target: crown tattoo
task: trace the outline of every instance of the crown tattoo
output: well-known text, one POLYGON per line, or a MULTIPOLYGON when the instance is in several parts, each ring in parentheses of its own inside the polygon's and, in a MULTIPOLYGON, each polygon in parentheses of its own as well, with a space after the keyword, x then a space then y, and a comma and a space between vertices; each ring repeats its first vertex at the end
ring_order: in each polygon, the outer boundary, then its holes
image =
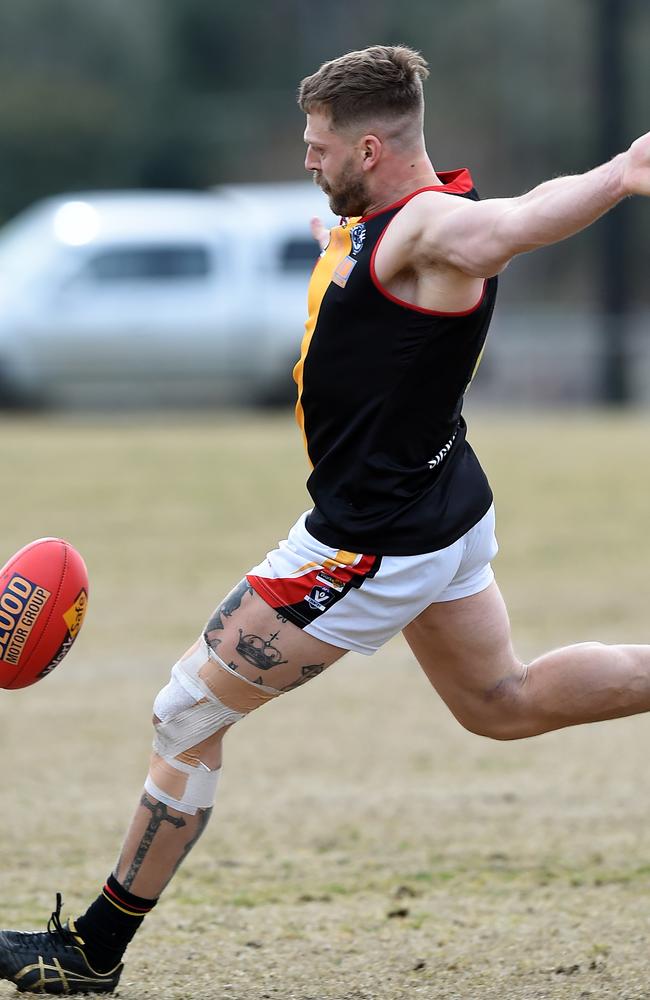
POLYGON ((278 637, 279 632, 272 634, 267 642, 255 634, 243 634, 243 629, 239 629, 239 639, 236 649, 246 660, 262 670, 266 670, 289 661, 282 658, 282 654, 272 643, 278 637))

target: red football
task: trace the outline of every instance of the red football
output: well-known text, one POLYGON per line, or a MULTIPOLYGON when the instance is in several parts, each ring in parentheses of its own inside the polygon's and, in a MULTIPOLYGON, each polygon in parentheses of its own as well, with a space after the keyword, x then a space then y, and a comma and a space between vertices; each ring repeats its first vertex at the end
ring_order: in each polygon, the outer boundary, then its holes
POLYGON ((41 538, 29 544, 17 552, 0 571, 0 688, 13 689, 26 687, 45 677, 59 664, 71 647, 82 625, 88 598, 88 575, 83 559, 69 543, 59 538, 41 538))

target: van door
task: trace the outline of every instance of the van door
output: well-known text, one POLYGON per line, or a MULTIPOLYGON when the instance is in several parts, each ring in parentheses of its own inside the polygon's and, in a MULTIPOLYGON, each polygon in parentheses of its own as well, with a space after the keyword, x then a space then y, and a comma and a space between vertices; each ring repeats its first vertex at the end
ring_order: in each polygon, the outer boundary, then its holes
POLYGON ((295 387, 292 377, 293 368, 299 357, 307 313, 307 293, 311 273, 319 257, 319 249, 306 226, 293 229, 286 228, 274 234, 269 242, 268 257, 270 271, 268 313, 270 321, 268 330, 267 348, 269 369, 274 371, 276 393, 281 397, 294 399, 295 387))
POLYGON ((223 338, 231 320, 226 277, 220 267, 219 248, 199 240, 158 241, 88 246, 75 255, 75 263, 54 292, 48 316, 42 318, 38 329, 31 331, 45 382, 59 386, 84 384, 130 387, 134 393, 167 387, 174 393, 182 383, 190 392, 192 383, 212 383, 225 378, 223 338))

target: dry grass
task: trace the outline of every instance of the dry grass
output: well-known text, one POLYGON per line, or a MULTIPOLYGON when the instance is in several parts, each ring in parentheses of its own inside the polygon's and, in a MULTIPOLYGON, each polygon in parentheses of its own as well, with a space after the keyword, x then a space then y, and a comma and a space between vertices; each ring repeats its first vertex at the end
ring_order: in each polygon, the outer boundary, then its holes
MULTIPOLYGON (((649 998, 650 836, 647 764, 650 736, 645 718, 602 724, 512 744, 493 744, 461 730, 427 685, 399 638, 371 660, 350 655, 323 677, 237 726, 228 739, 224 777, 213 823, 129 953, 119 994, 125 1000, 203 998, 306 1000, 396 1000, 414 996, 443 1000, 563 998, 649 998)), ((88 558, 92 586, 89 616, 75 650, 56 674, 32 689, 4 694, 0 702, 4 781, 0 889, 3 926, 41 926, 60 888, 71 914, 85 906, 111 867, 146 767, 151 699, 217 600, 279 536, 305 504, 301 445, 288 420, 217 415, 201 421, 80 424, 72 421, 5 421, 0 454, 6 481, 1 504, 5 556, 34 536, 62 533, 88 558)), ((501 551, 495 569, 510 606, 517 643, 526 656, 571 639, 648 639, 648 422, 640 417, 502 417, 477 413, 471 435, 496 487, 501 551)), ((0 998, 16 995, 13 986, 3 984, 0 998)))

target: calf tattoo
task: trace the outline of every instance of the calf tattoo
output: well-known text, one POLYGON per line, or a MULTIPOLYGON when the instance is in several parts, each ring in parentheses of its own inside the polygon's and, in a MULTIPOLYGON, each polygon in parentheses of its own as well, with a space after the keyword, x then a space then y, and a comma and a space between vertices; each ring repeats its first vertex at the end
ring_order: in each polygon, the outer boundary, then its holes
POLYGON ((175 865, 171 876, 173 876, 201 836, 206 827, 212 813, 212 807, 198 810, 197 821, 197 826, 194 835, 186 844, 181 855, 175 865))
POLYGON ((169 814, 168 808, 164 803, 151 801, 144 794, 139 803, 152 813, 151 818, 137 848, 136 852, 125 877, 122 881, 123 888, 129 889, 141 868, 156 835, 163 823, 167 822, 177 829, 187 826, 186 821, 182 816, 175 817, 169 814))

